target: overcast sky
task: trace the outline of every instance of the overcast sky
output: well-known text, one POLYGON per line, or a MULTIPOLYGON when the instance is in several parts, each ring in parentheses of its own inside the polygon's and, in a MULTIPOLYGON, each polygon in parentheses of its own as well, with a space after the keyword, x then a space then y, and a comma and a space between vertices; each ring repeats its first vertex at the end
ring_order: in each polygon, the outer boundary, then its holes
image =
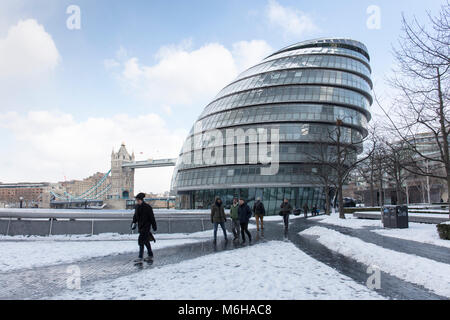
MULTIPOLYGON (((191 126, 208 102, 244 69, 258 62, 268 54, 287 45, 317 37, 347 37, 364 42, 370 51, 375 91, 382 97, 386 89, 384 79, 392 67, 391 49, 400 32, 401 12, 412 18, 413 14, 423 21, 427 9, 435 14, 444 0, 370 1, 228 0, 153 1, 89 0, 0 0, 0 182, 37 181, 59 181, 84 178, 98 171, 106 172, 109 168, 111 150, 124 142, 130 152, 134 151, 138 159, 176 157, 191 126), (71 4, 80 7, 80 29, 69 29, 66 22, 72 15, 65 12, 71 4), (380 25, 376 23, 374 5, 380 9, 380 25)), ((140 170, 136 171, 136 191, 159 192, 169 190, 173 168, 140 170)))

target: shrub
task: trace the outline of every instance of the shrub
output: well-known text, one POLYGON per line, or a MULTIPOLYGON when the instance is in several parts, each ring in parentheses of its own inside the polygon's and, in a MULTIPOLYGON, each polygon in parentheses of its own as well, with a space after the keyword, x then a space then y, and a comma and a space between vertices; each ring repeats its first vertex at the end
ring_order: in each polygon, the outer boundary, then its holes
POLYGON ((442 223, 437 225, 437 230, 439 235, 441 239, 448 240, 450 240, 450 224, 446 223, 442 223))

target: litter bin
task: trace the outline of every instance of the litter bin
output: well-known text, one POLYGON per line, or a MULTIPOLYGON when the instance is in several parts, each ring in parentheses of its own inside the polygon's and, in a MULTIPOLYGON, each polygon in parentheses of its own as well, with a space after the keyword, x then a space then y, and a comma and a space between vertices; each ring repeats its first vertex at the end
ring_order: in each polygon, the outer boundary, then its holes
POLYGON ((409 224, 408 215, 408 206, 403 206, 387 205, 382 208, 382 223, 385 228, 409 228, 408 222, 409 224))

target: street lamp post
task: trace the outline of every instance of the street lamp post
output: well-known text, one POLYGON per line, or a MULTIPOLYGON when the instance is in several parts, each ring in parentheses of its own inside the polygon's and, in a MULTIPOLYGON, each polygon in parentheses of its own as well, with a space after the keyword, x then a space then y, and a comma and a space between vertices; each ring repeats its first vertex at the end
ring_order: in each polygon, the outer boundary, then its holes
POLYGON ((23 209, 23 202, 24 198, 22 196, 18 199, 20 200, 20 205, 19 203, 21 209, 22 207, 23 209))

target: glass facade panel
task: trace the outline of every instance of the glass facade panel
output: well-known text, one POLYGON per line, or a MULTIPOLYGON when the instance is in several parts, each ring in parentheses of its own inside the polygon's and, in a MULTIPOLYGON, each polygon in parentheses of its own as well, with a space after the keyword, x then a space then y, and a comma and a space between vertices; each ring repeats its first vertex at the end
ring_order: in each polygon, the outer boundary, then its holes
POLYGON ((341 105, 349 105, 358 108, 367 110, 372 103, 367 97, 360 93, 347 89, 331 87, 315 86, 284 86, 280 87, 271 87, 260 89, 253 89, 247 92, 243 92, 224 97, 209 104, 201 114, 200 119, 214 113, 240 107, 256 105, 261 105, 269 103, 292 102, 314 102, 327 103, 341 105))
POLYGON ((301 84, 310 84, 312 83, 330 85, 336 85, 353 88, 365 92, 369 98, 370 97, 371 89, 371 84, 365 79, 360 76, 347 72, 332 70, 325 70, 321 69, 315 70, 307 69, 300 71, 297 69, 287 69, 289 70, 274 71, 256 75, 233 83, 223 89, 215 98, 218 99, 229 94, 256 88, 278 85, 301 84))

